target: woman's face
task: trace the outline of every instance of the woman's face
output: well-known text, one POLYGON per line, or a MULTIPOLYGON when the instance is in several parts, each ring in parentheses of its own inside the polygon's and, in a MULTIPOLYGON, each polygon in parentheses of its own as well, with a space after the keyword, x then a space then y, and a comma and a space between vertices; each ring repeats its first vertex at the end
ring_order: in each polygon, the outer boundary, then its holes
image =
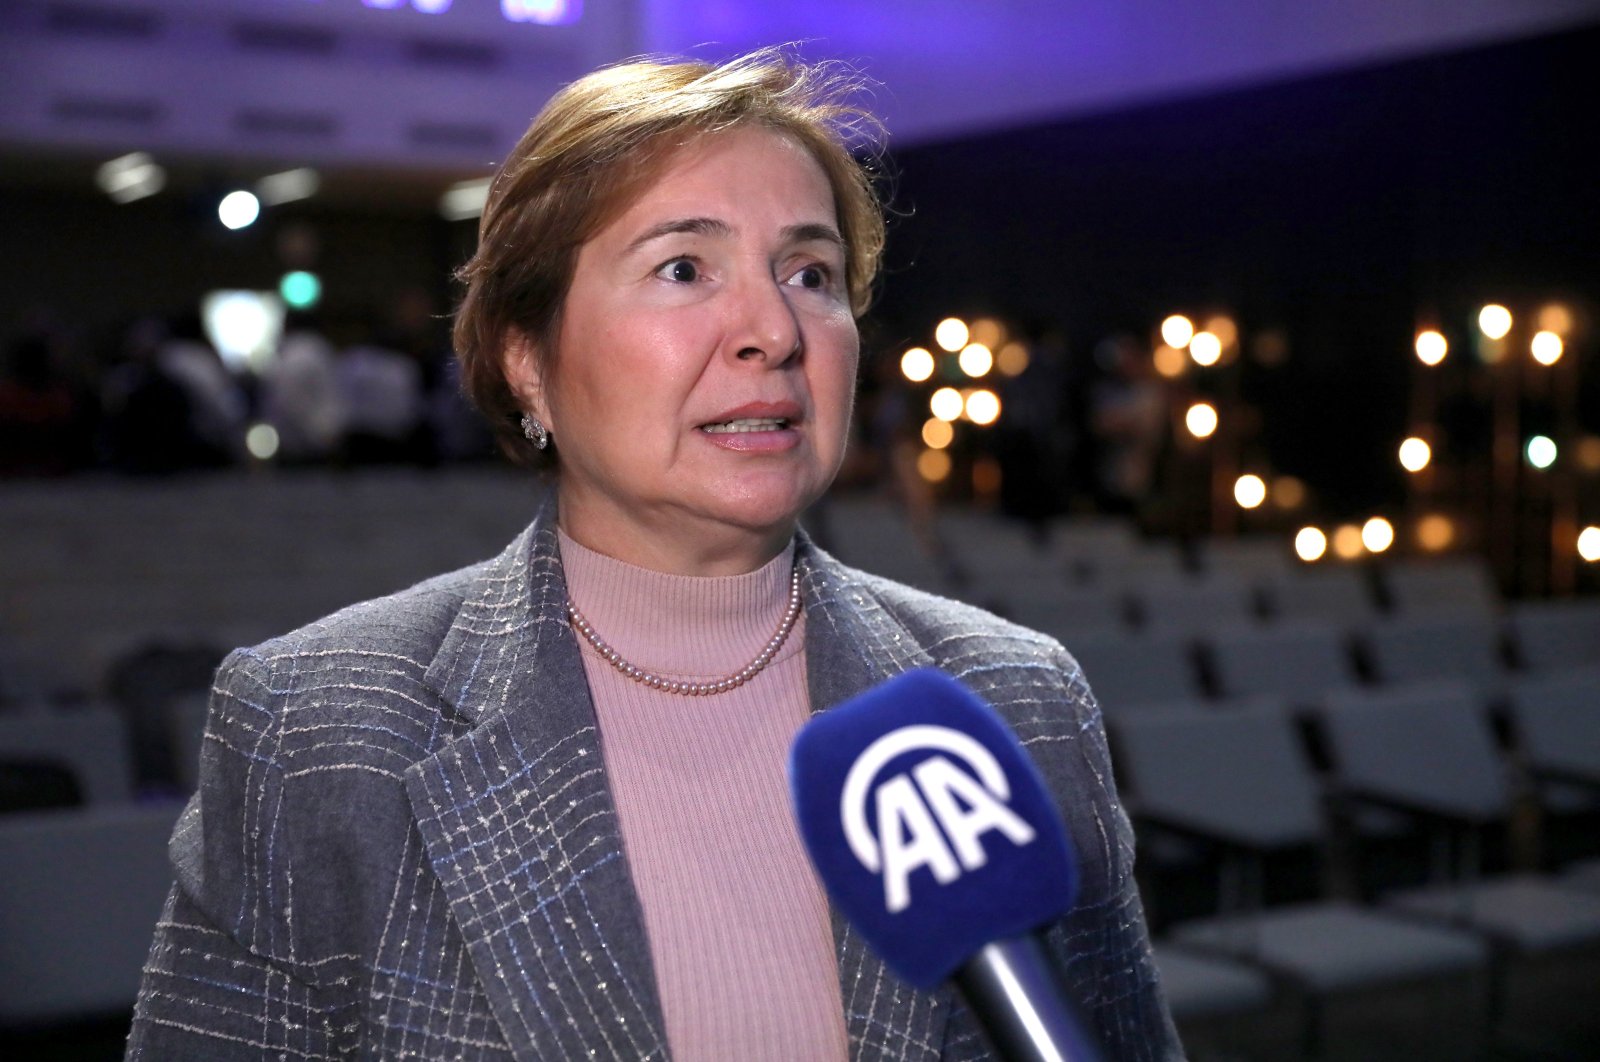
POLYGON ((845 280, 845 259, 831 187, 818 162, 794 140, 768 130, 750 127, 703 137, 677 150, 642 196, 580 248, 549 369, 542 375, 529 351, 510 353, 506 372, 519 397, 550 428, 558 451, 561 522, 569 534, 593 549, 657 570, 710 574, 747 570, 769 560, 790 536, 799 513, 827 488, 843 459, 858 355, 858 338, 845 280))

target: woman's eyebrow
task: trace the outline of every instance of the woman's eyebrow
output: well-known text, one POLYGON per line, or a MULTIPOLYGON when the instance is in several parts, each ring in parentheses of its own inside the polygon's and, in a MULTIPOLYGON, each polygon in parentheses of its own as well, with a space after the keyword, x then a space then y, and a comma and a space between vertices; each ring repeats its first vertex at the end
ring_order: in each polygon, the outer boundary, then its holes
MULTIPOLYGON (((630 254, 654 240, 671 235, 687 234, 725 238, 732 235, 732 227, 724 220, 708 217, 690 217, 667 220, 652 226, 630 241, 624 253, 630 254)), ((846 242, 833 226, 818 221, 787 226, 780 232, 784 243, 799 243, 819 241, 833 244, 843 249, 846 242)))
POLYGON ((707 217, 692 217, 666 220, 650 227, 631 241, 624 253, 631 253, 649 242, 669 235, 687 234, 722 237, 730 236, 733 230, 727 223, 719 219, 707 217))
POLYGON ((842 250, 845 246, 845 240, 834 227, 826 224, 813 222, 798 224, 786 227, 782 234, 785 242, 798 243, 820 241, 836 245, 842 250))

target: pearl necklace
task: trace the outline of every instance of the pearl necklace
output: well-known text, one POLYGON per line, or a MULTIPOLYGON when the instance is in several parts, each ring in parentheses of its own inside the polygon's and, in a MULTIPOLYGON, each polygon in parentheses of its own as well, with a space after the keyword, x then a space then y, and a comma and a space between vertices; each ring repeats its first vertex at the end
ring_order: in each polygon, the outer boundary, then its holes
POLYGON ((726 692, 747 683, 766 667, 785 642, 800 615, 802 604, 799 569, 795 568, 792 575, 788 606, 777 630, 760 651, 744 668, 725 678, 707 682, 698 682, 670 679, 645 670, 630 663, 600 637, 569 596, 567 610, 572 624, 596 652, 624 676, 654 689, 673 694, 692 696, 705 696, 726 692))

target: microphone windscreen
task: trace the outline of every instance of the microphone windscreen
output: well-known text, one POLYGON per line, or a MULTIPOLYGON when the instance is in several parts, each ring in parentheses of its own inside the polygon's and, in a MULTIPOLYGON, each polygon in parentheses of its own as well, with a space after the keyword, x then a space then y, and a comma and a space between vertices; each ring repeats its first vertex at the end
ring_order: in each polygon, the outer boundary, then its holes
POLYGON ((964 686, 939 670, 921 669, 902 674, 810 720, 799 732, 790 752, 790 783, 801 835, 824 886, 839 909, 894 972, 915 987, 930 989, 945 981, 986 943, 1026 934, 1064 915, 1072 907, 1078 878, 1064 824, 1039 773, 1003 719, 964 686))

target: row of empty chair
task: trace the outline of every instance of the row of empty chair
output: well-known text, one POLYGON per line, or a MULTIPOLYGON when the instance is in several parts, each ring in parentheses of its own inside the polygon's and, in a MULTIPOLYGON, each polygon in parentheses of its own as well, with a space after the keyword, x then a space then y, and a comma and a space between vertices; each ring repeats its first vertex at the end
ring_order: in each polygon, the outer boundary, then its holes
POLYGON ((231 646, 255 643, 354 602, 392 592, 427 577, 493 556, 530 520, 541 499, 539 483, 526 473, 486 470, 430 474, 417 471, 289 474, 258 477, 213 476, 159 483, 116 480, 12 486, 0 498, 0 526, 6 527, 6 548, 0 554, 0 699, 102 692, 108 671, 119 659, 152 643, 231 646))
POLYGON ((930 590, 990 602, 1036 626, 1076 627, 1115 624, 1192 631, 1217 620, 1312 619, 1358 624, 1384 612, 1413 613, 1491 614, 1499 609, 1499 596, 1485 564, 1474 558, 1396 559, 1375 567, 1330 561, 1309 567, 1295 558, 1287 535, 1192 541, 1142 538, 1130 521, 1103 517, 1069 518, 1052 523, 1042 537, 1019 525, 982 513, 943 513, 927 528, 915 528, 889 507, 868 500, 839 499, 815 514, 814 529, 847 561, 930 590))
POLYGON ((1257 627, 1222 624, 1196 639, 1166 634, 1087 632, 1068 635, 1064 643, 1079 661, 1105 709, 1113 713, 1212 697, 1222 702, 1264 697, 1281 699, 1298 708, 1330 696, 1369 688, 1448 680, 1474 684, 1488 699, 1501 700, 1516 688, 1571 671, 1600 672, 1600 601, 1518 604, 1503 621, 1477 617, 1389 617, 1349 631, 1327 623, 1303 622, 1257 627))
POLYGON ((1229 712, 1154 711, 1114 717, 1109 724, 1121 784, 1147 847, 1165 833, 1204 841, 1220 854, 1219 876, 1232 882, 1229 908, 1167 927, 1164 954, 1179 961, 1186 992, 1219 1005, 1260 1010, 1275 997, 1289 996, 1299 1008, 1305 1051, 1315 1054, 1329 1003, 1431 982, 1453 996, 1478 1027, 1448 1050, 1470 1057, 1498 1038, 1558 1052, 1599 1033, 1585 986, 1600 979, 1600 859, 1590 858, 1545 875, 1523 867, 1512 873, 1485 873, 1494 866, 1517 867, 1515 858, 1486 848, 1507 845, 1523 799, 1559 811, 1546 794, 1574 785, 1600 797, 1600 682, 1591 673, 1569 672, 1549 679, 1543 695, 1512 701, 1510 755, 1496 740, 1489 713, 1471 688, 1461 684, 1418 685, 1331 702, 1313 715, 1326 769, 1318 768, 1298 721, 1283 711, 1241 709, 1229 712), (1305 850, 1354 862, 1354 887, 1278 907, 1267 904, 1263 865, 1275 854, 1305 850), (1414 826, 1429 869, 1423 881, 1377 882, 1359 873, 1368 823, 1383 823, 1372 834, 1391 837, 1394 815, 1414 826), (1256 978, 1253 994, 1239 987, 1252 971, 1256 978), (1386 813, 1376 821, 1361 814, 1369 808, 1386 813), (1550 992, 1550 970, 1562 978, 1550 992))

